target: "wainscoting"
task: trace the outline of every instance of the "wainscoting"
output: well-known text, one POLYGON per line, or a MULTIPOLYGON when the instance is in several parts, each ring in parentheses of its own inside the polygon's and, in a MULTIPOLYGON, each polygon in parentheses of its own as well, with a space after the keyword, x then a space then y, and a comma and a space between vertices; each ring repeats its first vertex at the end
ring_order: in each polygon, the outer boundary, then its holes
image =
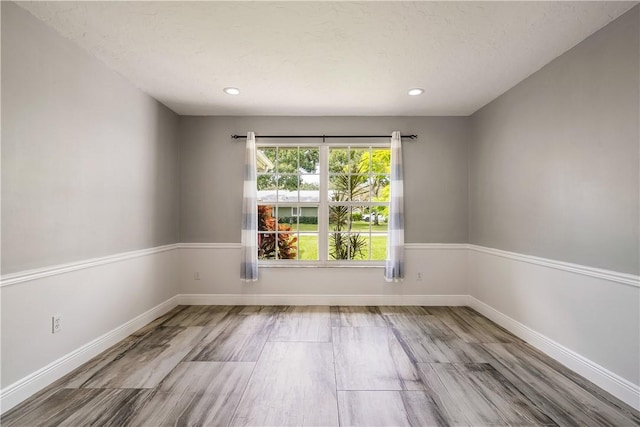
POLYGON ((3 276, 1 292, 2 340, 2 390, 0 396, 1 409, 5 411, 121 340, 177 305, 177 245, 170 245, 106 257, 3 276), (62 331, 52 335, 52 315, 62 315, 62 331))
POLYGON ((468 259, 469 291, 470 297, 468 305, 586 378, 636 408, 640 408, 640 312, 640 288, 638 277, 630 275, 471 245, 468 259))
POLYGON ((2 277, 2 359, 3 381, 0 400, 4 412, 178 304, 199 305, 223 304, 247 305, 374 305, 470 306, 516 335, 635 408, 640 409, 640 382, 637 363, 639 357, 640 290, 639 277, 464 244, 407 244, 406 249, 406 279, 402 284, 385 283, 381 268, 262 268, 259 282, 244 284, 238 280, 239 244, 196 244, 187 243, 165 246, 2 277), (51 317, 54 313, 63 315, 63 331, 51 334, 51 317))
MULTIPOLYGON (((407 299, 412 297, 452 296, 467 295, 467 244, 406 244, 405 258, 406 264, 406 278, 402 284, 385 282, 382 268, 369 267, 347 268, 299 268, 281 267, 261 268, 258 282, 244 283, 239 282, 240 246, 225 244, 180 244, 180 286, 182 294, 211 294, 242 295, 244 299, 237 303, 255 303, 251 299, 264 297, 266 302, 275 295, 283 297, 277 304, 363 304, 372 303, 388 304, 395 299, 397 303, 415 305, 418 301, 407 299), (287 300, 284 296, 304 298, 294 301, 287 300), (353 300, 353 296, 363 297, 361 301, 353 300), (322 302, 312 298, 323 298, 322 302), (194 278, 197 271, 199 279, 194 278), (418 278, 419 271, 423 277, 418 278)), ((441 305, 448 305, 443 298, 441 305)))

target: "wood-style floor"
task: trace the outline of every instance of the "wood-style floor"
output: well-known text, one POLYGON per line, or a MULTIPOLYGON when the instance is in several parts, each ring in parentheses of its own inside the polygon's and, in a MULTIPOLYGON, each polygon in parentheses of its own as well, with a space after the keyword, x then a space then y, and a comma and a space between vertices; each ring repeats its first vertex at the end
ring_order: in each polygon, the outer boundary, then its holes
POLYGON ((625 426, 640 425, 640 414, 578 375, 570 371, 469 308, 431 307, 225 306, 179 306, 2 416, 2 426, 230 426, 428 426, 445 425, 494 426, 498 425, 625 426))

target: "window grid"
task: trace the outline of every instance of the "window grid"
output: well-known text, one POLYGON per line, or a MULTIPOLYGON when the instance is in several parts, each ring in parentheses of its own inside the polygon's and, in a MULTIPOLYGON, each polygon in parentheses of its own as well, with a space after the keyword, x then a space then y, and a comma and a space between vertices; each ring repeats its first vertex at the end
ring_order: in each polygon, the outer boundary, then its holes
MULTIPOLYGON (((374 231, 373 225, 378 207, 389 207, 388 200, 383 202, 374 200, 375 182, 389 181, 389 161, 386 165, 385 174, 377 173, 374 167, 374 151, 381 150, 372 146, 365 147, 359 146, 334 147, 336 154, 341 155, 346 154, 346 161, 347 169, 329 166, 328 174, 330 186, 332 182, 335 188, 337 182, 342 182, 346 194, 336 197, 336 192, 327 204, 329 211, 329 228, 333 228, 329 233, 329 242, 339 242, 345 245, 346 251, 341 254, 344 260, 361 259, 371 260, 377 257, 373 252, 374 241, 387 236, 387 231, 374 231), (368 218, 366 230, 353 230, 351 226, 355 214, 368 218), (334 214, 341 213, 347 217, 347 224, 336 226, 338 221, 334 220, 334 227, 331 222, 332 210, 334 214), (361 160, 364 153, 368 155, 368 164, 361 160), (358 153, 362 155, 354 155, 358 153)), ((335 244, 334 252, 341 245, 335 244)), ((378 254, 379 260, 385 259, 378 254)))
MULTIPOLYGON (((268 200, 259 196, 259 209, 270 209, 272 229, 259 229, 259 244, 268 242, 273 250, 267 255, 259 258, 269 264, 280 261, 290 265, 302 262, 314 265, 337 265, 345 261, 350 265, 359 263, 379 265, 385 258, 380 252, 380 248, 386 247, 386 216, 374 227, 375 219, 374 212, 388 210, 388 199, 375 198, 376 183, 388 183, 390 164, 383 165, 383 170, 376 170, 374 163, 374 152, 379 151, 389 152, 389 144, 381 145, 275 145, 257 145, 274 164, 272 169, 258 172, 258 177, 269 183, 261 189, 273 192, 268 200), (300 220, 307 221, 304 208, 315 209, 316 224, 305 224, 300 220), (279 244, 288 240, 295 249, 295 256, 291 257, 291 251, 281 251, 279 244), (312 188, 316 195, 309 201, 303 197, 304 188, 312 188), (341 157, 345 157, 342 161, 329 165, 330 157, 341 157), (313 160, 304 165, 307 169, 302 167, 301 159, 304 155, 313 160), (339 211, 342 215, 339 227, 335 219, 335 214, 339 211), (361 161, 365 154, 369 158, 367 163, 361 161), (363 227, 362 220, 366 216, 367 222, 363 227), (343 186, 338 188, 337 181, 343 186)), ((260 194, 261 186, 259 181, 258 188, 260 194)))

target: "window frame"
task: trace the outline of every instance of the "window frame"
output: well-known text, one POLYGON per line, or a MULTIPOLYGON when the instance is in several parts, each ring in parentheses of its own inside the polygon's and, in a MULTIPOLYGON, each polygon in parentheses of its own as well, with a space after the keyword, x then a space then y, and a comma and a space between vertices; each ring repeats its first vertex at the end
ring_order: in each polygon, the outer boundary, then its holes
MULTIPOLYGON (((329 225, 329 206, 334 205, 361 207, 363 202, 344 201, 340 202, 329 201, 328 189, 329 183, 329 148, 369 148, 373 149, 380 148, 390 149, 390 141, 384 142, 362 142, 352 141, 346 142, 342 141, 328 142, 309 142, 282 141, 278 142, 256 142, 256 150, 267 148, 317 148, 319 152, 319 202, 281 202, 277 200, 273 202, 258 202, 258 206, 276 206, 280 204, 295 204, 299 211, 304 207, 316 207, 318 214, 318 260, 307 260, 257 259, 260 267, 292 268, 301 267, 335 268, 352 267, 372 267, 381 268, 385 266, 385 260, 333 260, 329 258, 329 235, 331 231, 329 225)), ((366 205, 377 206, 390 206, 390 201, 384 202, 378 202, 368 201, 366 205)), ((295 234, 299 239, 299 229, 295 234)), ((369 237, 376 235, 369 232, 369 237)))

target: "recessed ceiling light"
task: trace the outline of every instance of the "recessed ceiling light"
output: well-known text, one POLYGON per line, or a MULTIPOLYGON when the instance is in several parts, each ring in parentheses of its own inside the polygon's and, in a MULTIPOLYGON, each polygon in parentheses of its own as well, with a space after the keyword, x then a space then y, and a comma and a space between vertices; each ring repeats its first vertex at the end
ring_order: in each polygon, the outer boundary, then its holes
POLYGON ((223 89, 224 92, 229 95, 238 95, 240 94, 240 90, 238 88, 232 87, 227 87, 223 89))
POLYGON ((412 96, 416 96, 420 95, 424 93, 424 89, 420 88, 413 88, 408 91, 408 95, 412 96))

